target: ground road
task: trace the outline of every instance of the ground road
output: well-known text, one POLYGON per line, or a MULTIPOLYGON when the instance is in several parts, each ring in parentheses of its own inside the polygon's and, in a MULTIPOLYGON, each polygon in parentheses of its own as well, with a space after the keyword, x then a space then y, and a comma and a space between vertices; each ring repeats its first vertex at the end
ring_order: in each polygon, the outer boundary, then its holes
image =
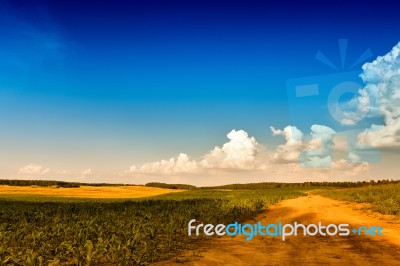
MULTIPOLYGON (((367 226, 378 225, 384 228, 382 237, 356 236, 351 233, 348 237, 299 236, 290 236, 283 242, 280 237, 264 237, 258 236, 247 242, 244 237, 233 237, 225 236, 185 253, 180 260, 189 260, 183 265, 205 265, 209 266, 216 265, 380 265, 400 265, 400 223, 392 223, 393 217, 365 211, 360 209, 361 205, 341 202, 320 196, 309 195, 308 197, 302 197, 283 201, 271 207, 256 219, 264 224, 281 222, 286 223, 292 223, 296 221, 305 224, 321 222, 326 225, 332 223, 338 224, 343 223, 349 223, 351 228, 363 225, 367 226)), ((179 265, 175 259, 168 262, 164 262, 157 265, 179 265)))

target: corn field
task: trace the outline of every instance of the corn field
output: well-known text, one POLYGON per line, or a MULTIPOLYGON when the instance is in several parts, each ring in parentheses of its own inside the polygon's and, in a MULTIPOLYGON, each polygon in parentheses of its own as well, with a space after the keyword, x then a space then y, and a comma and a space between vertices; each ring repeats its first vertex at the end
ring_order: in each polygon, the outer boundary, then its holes
POLYGON ((256 191, 191 191, 168 194, 152 198, 132 201, 84 201, 58 200, 53 202, 49 201, 5 200, 0 200, 0 265, 97 265, 101 264, 136 265, 143 265, 171 258, 199 239, 187 236, 187 222, 192 219, 208 223, 227 223, 254 218, 263 208, 280 200, 299 196, 304 193, 294 189, 271 189, 256 191))

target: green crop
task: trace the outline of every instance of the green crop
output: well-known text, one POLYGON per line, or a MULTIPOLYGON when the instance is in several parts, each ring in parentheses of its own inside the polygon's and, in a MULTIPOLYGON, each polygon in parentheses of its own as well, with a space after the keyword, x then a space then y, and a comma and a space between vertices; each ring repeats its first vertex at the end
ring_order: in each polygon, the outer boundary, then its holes
POLYGON ((294 189, 268 189, 270 190, 234 191, 197 190, 179 193, 168 194, 152 198, 130 201, 109 201, 93 200, 81 201, 57 200, 53 202, 49 201, 5 200, 0 200, 0 265, 92 265, 112 263, 126 265, 142 265, 170 258, 186 248, 191 243, 197 241, 203 237, 187 237, 187 224, 192 218, 202 222, 215 224, 252 219, 267 206, 275 203, 282 199, 291 198, 303 195, 301 191, 294 189))

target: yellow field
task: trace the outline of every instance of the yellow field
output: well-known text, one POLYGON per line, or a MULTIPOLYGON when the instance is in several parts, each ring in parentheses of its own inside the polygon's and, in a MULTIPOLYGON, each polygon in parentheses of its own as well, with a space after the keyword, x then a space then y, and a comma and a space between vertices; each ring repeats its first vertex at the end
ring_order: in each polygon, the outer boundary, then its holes
POLYGON ((31 186, 14 186, 0 185, 0 195, 4 195, 45 196, 70 197, 79 198, 125 198, 136 198, 154 196, 174 192, 179 192, 184 190, 172 189, 166 189, 149 187, 139 186, 104 186, 98 187, 86 186, 82 186, 78 188, 37 187, 31 186))

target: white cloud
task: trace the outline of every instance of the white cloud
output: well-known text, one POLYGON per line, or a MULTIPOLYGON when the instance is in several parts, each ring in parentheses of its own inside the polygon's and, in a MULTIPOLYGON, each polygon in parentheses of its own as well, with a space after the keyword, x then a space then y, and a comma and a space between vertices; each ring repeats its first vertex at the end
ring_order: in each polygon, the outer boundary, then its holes
POLYGON ((341 107, 338 105, 336 106, 335 115, 339 122, 344 125, 354 125, 366 117, 375 117, 378 113, 378 107, 377 109, 378 104, 376 94, 374 91, 368 91, 362 88, 358 90, 359 96, 353 98, 345 105, 341 107), (346 109, 348 110, 343 110, 342 108, 346 109))
POLYGON ((20 174, 27 175, 34 175, 45 174, 49 172, 51 170, 48 168, 44 168, 43 166, 31 163, 19 169, 18 173, 20 174))
POLYGON ((334 137, 336 133, 335 130, 334 130, 329 127, 321 125, 312 125, 311 128, 311 136, 312 138, 310 142, 309 141, 308 149, 312 150, 316 150, 317 155, 325 155, 331 152, 333 144, 334 137))
POLYGON ((302 166, 308 168, 327 168, 331 167, 332 159, 332 152, 333 140, 336 133, 334 130, 326 126, 320 125, 311 125, 311 135, 312 139, 308 142, 306 150, 302 153, 300 158, 302 166))
POLYGON ((268 150, 246 132, 242 130, 233 130, 226 135, 229 141, 221 146, 217 146, 209 152, 203 156, 203 159, 197 161, 190 158, 187 154, 183 153, 169 159, 146 163, 141 165, 135 165, 131 166, 128 172, 133 174, 176 176, 188 174, 215 175, 221 175, 223 172, 228 173, 232 170, 238 170, 253 171, 254 173, 275 174, 288 173, 289 170, 296 174, 305 171, 311 171, 303 168, 331 168, 332 171, 352 170, 352 162, 354 167, 358 167, 360 163, 360 158, 355 154, 351 154, 347 163, 333 163, 331 156, 334 136, 336 132, 332 129, 328 127, 320 125, 313 125, 311 128, 311 140, 307 141, 304 140, 304 134, 297 128, 293 126, 288 126, 281 130, 270 127, 273 135, 285 137, 286 143, 278 146, 275 150, 268 150))
POLYGON ((163 174, 186 173, 193 173, 198 171, 199 169, 198 163, 195 161, 190 159, 188 155, 181 152, 178 156, 171 158, 167 160, 163 160, 155 162, 146 163, 140 166, 135 165, 131 166, 129 171, 133 173, 156 174, 163 174))
POLYGON ((221 147, 217 146, 207 154, 206 154, 201 162, 201 166, 207 168, 232 168, 247 169, 251 169, 255 167, 256 160, 256 156, 259 150, 259 145, 254 137, 249 137, 248 133, 242 130, 232 130, 227 136, 230 141, 226 143, 221 147))
POLYGON ((171 159, 147 163, 140 165, 134 165, 130 167, 129 172, 133 173, 152 174, 168 174, 198 173, 210 170, 236 169, 240 169, 244 170, 249 169, 255 169, 257 166, 256 157, 259 150, 259 145, 254 137, 249 137, 248 133, 242 130, 233 130, 227 134, 228 142, 221 147, 217 146, 205 155, 201 161, 192 160, 187 154, 181 152, 178 156, 170 158, 171 159))
POLYGON ((286 143, 278 146, 273 156, 275 162, 280 163, 286 163, 299 162, 303 167, 310 168, 326 168, 331 167, 332 160, 331 156, 332 152, 333 140, 336 132, 332 129, 326 126, 320 125, 311 125, 311 140, 304 140, 304 135, 296 126, 288 126, 283 129, 285 130, 278 130, 271 126, 272 135, 280 135, 285 137, 286 143))
POLYGON ((278 146, 275 152, 273 157, 276 162, 298 162, 300 154, 303 149, 303 134, 297 127, 289 125, 282 130, 278 130, 273 127, 270 128, 274 136, 280 135, 285 137, 286 143, 278 146))
POLYGON ((360 144, 371 145, 377 147, 400 147, 400 42, 387 54, 378 58, 372 62, 363 65, 363 73, 361 76, 366 85, 360 94, 359 99, 363 99, 364 95, 370 94, 368 96, 376 102, 376 103, 372 105, 374 115, 381 114, 384 119, 384 125, 373 125, 358 136, 360 144))
POLYGON ((333 147, 336 144, 338 149, 347 150, 346 142, 341 138, 336 135, 336 131, 329 127, 322 125, 312 125, 310 134, 311 139, 307 140, 303 133, 294 126, 287 126, 282 130, 278 130, 272 127, 271 128, 273 135, 280 135, 285 137, 286 143, 277 147, 274 153, 274 163, 287 163, 282 167, 275 164, 273 167, 277 173, 282 173, 298 175, 301 174, 317 177, 322 174, 335 174, 353 176, 369 169, 369 164, 361 162, 361 157, 353 152, 349 154, 347 160, 343 160, 333 161, 332 157, 333 147))

